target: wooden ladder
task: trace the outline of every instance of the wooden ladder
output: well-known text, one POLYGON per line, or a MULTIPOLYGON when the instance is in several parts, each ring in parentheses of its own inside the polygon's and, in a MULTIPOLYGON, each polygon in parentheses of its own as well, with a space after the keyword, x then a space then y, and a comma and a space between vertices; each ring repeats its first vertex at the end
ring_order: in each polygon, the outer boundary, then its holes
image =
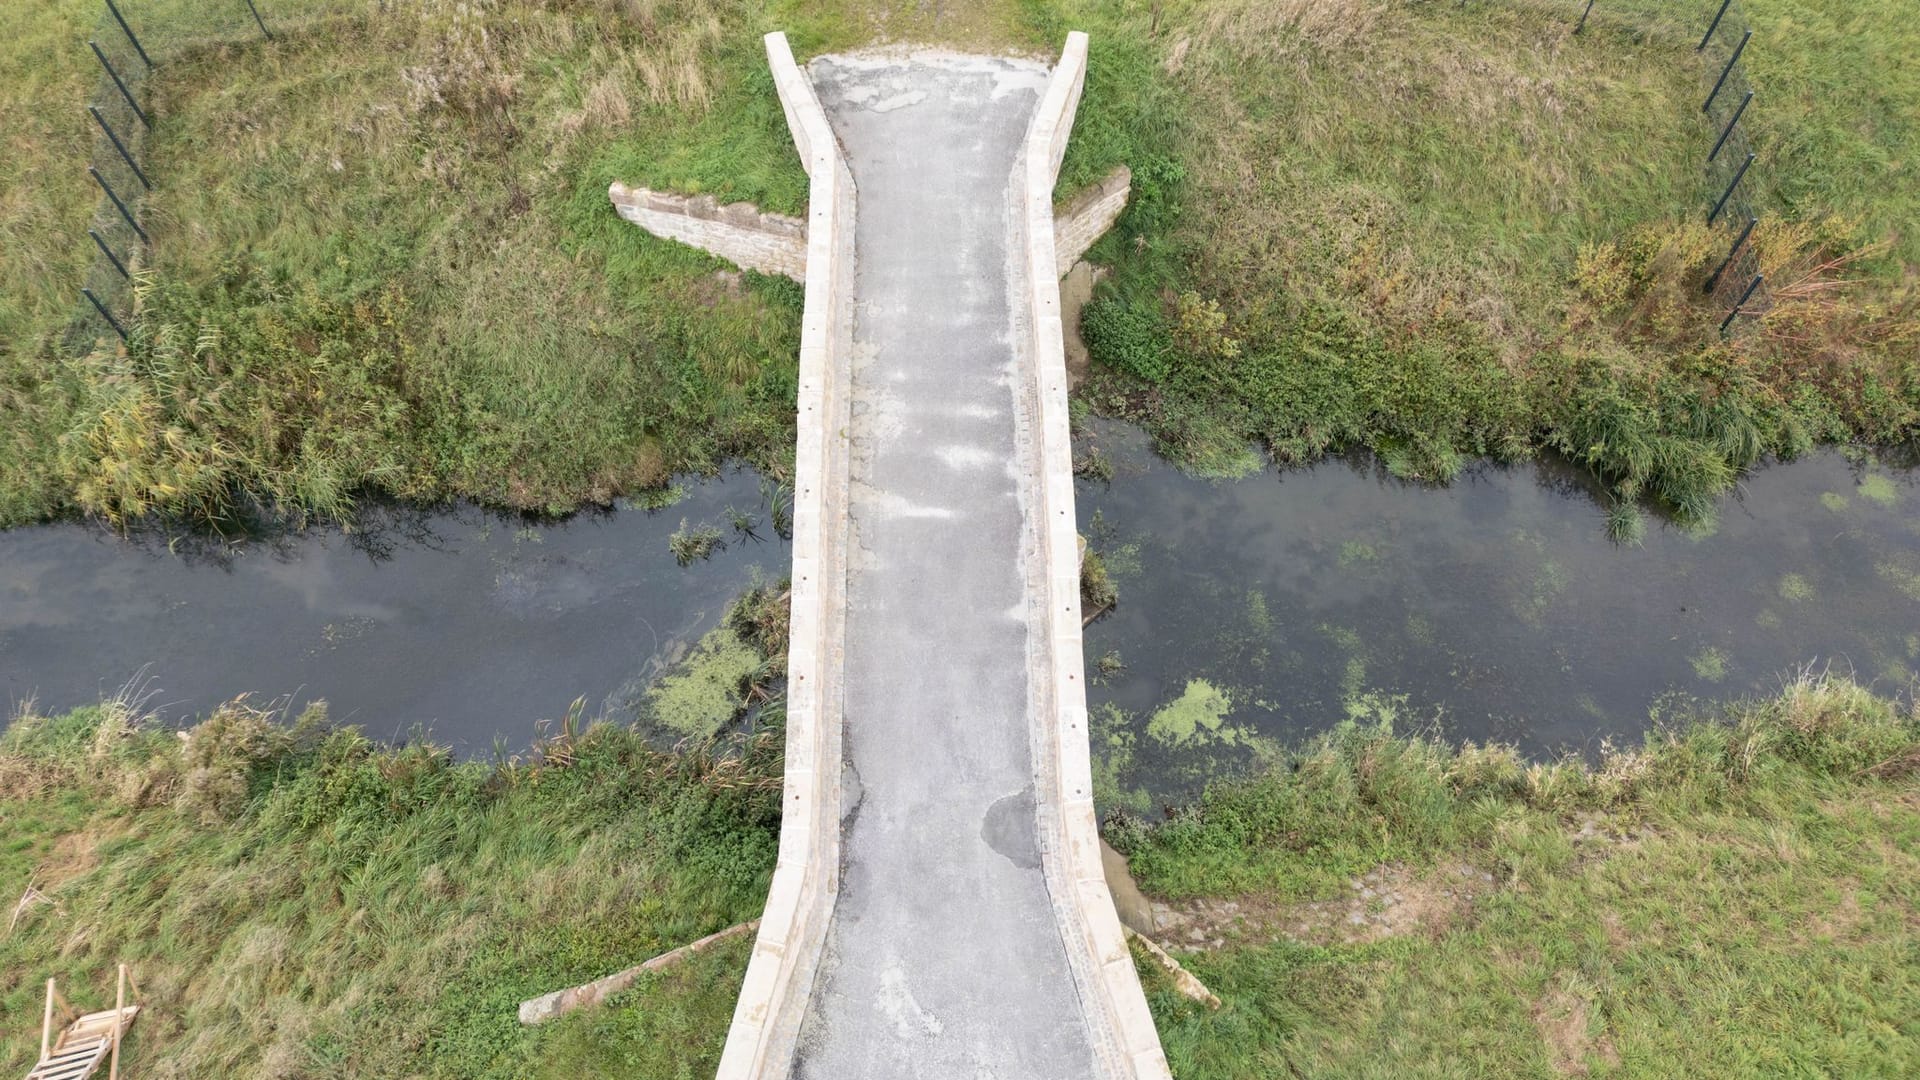
POLYGON ((27 1075, 26 1080, 80 1080, 93 1074, 103 1060, 109 1060, 109 1080, 117 1080, 120 1044, 142 1007, 127 1003, 129 987, 137 999, 139 992, 126 964, 119 967, 115 1009, 80 1015, 59 993, 54 979, 48 979, 40 1060, 27 1075), (55 1041, 53 1029, 56 1010, 68 1022, 55 1041))

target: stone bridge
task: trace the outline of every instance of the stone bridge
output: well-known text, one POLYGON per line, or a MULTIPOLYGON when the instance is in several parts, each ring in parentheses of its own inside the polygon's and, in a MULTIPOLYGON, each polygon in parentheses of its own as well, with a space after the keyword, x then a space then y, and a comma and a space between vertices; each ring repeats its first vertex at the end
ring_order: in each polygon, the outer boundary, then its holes
POLYGON ((610 194, 623 215, 654 232, 805 283, 801 352, 785 804, 778 864, 719 1070, 722 1078, 1163 1078, 1168 1071, 1102 871, 1091 791, 1059 277, 1124 205, 1125 174, 1093 189, 1056 221, 1052 193, 1084 79, 1087 37, 1073 33, 1057 65, 920 51, 818 58, 802 71, 780 33, 767 37, 768 60, 811 187, 805 221, 615 186, 610 194))

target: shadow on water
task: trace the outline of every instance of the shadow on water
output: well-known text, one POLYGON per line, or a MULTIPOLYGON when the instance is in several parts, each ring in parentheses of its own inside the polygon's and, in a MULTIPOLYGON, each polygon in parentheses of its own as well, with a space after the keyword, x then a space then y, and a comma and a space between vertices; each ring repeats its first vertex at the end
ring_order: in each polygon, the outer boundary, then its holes
POLYGON ((1147 811, 1341 721, 1391 719, 1399 731, 1434 730, 1452 740, 1512 742, 1536 758, 1637 741, 1652 724, 1696 702, 1770 692, 1801 666, 1832 667, 1888 693, 1910 693, 1920 662, 1920 489, 1911 459, 1857 457, 1833 450, 1756 471, 1702 528, 1651 520, 1639 547, 1609 542, 1604 508, 1583 473, 1556 461, 1477 466, 1444 488, 1397 481, 1365 455, 1224 483, 1189 478, 1152 454, 1142 432, 1102 421, 1085 436, 1116 466, 1112 482, 1080 481, 1079 520, 1119 588, 1119 606, 1085 631, 1104 803, 1147 811))
POLYGON ((584 697, 587 714, 629 719, 646 686, 723 616, 730 601, 759 576, 775 581, 787 573, 788 545, 770 524, 769 492, 752 471, 732 470, 710 480, 685 482, 680 500, 663 508, 581 513, 561 523, 462 506, 426 508, 374 503, 364 508, 351 528, 256 534, 234 541, 171 537, 150 530, 126 538, 90 524, 66 523, 0 532, 0 703, 34 701, 43 713, 94 703, 143 671, 148 707, 170 722, 186 722, 243 691, 257 702, 328 700, 334 721, 361 725, 374 737, 403 738, 418 729, 464 754, 486 753, 497 738, 515 750, 532 740, 537 719, 563 717, 575 697, 584 697), (724 543, 708 559, 677 565, 668 540, 683 522, 721 529, 724 543), (753 536, 733 528, 733 509, 752 515, 753 536))

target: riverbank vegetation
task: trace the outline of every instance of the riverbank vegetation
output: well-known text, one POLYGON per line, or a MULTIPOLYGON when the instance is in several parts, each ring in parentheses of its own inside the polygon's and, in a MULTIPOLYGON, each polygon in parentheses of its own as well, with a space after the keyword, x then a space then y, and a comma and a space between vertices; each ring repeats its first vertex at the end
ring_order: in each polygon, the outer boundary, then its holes
MULTIPOLYGON (((1764 158, 1747 183, 1764 218, 1756 249, 1774 283, 1770 309, 1728 343, 1714 333, 1723 307, 1697 293, 1721 243, 1698 225, 1706 204, 1697 17, 1660 4, 1602 4, 1577 38, 1567 3, 989 3, 948 10, 877 0, 801 5, 719 0, 355 4, 346 0, 275 0, 275 40, 231 34, 181 50, 152 75, 150 232, 132 344, 71 356, 61 345, 88 255, 84 119, 63 125, 97 79, 80 47, 97 11, 77 1, 35 6, 0 59, 15 138, 0 237, 0 525, 78 510, 123 520, 155 509, 211 523, 256 500, 282 512, 340 514, 363 492, 564 512, 739 455, 780 476, 790 455, 799 289, 643 236, 612 213, 604 189, 614 179, 798 211, 806 194, 757 36, 786 28, 802 55, 903 39, 1049 55, 1068 28, 1089 29, 1094 42, 1087 92, 1061 183, 1066 193, 1125 161, 1136 175, 1132 208, 1093 256, 1115 271, 1084 314, 1095 374, 1081 393, 1096 408, 1146 422, 1164 452, 1204 473, 1245 472, 1250 440, 1284 462, 1365 444, 1407 476, 1447 477, 1469 456, 1563 452, 1604 476, 1625 502, 1645 495, 1699 517, 1751 461, 1828 439, 1901 440, 1920 418, 1912 184, 1904 182, 1916 132, 1915 28, 1893 1, 1753 0, 1752 77, 1766 97, 1745 119, 1764 158)), ((180 20, 185 10, 162 4, 133 17, 180 20)))
POLYGON ((1753 248, 1773 285, 1769 310, 1723 342, 1716 331, 1731 298, 1707 299, 1700 288, 1729 241, 1701 225, 1715 197, 1700 166, 1716 135, 1699 115, 1707 74, 1693 48, 1715 5, 1599 4, 1582 35, 1571 35, 1580 4, 1176 4, 1096 48, 1075 153, 1089 164, 1111 140, 1136 170, 1134 205, 1094 256, 1116 270, 1083 317, 1096 368, 1084 394, 1097 408, 1146 422, 1166 453, 1204 472, 1244 472, 1249 439, 1282 461, 1308 461, 1334 446, 1367 445, 1403 476, 1448 478, 1471 456, 1560 452, 1596 471, 1628 506, 1643 496, 1701 518, 1742 469, 1766 454, 1794 454, 1823 439, 1905 440, 1920 419, 1920 333, 1907 159, 1920 141, 1920 80, 1897 58, 1920 45, 1920 29, 1886 5, 1760 0, 1745 5, 1757 31, 1746 58, 1760 96, 1743 121, 1762 160, 1744 183, 1763 217, 1753 248))
MULTIPOLYGON (((1594 763, 1527 764, 1500 748, 1451 748, 1376 726, 1348 725, 1158 823, 1110 814, 1106 830, 1157 903, 1161 939, 1225 1002, 1217 1012, 1194 1005, 1141 965, 1165 1043, 1181 1080, 1277 1075, 1446 1075, 1463 1059, 1498 1075, 1715 1075, 1791 1071, 1894 1076, 1920 1052, 1920 987, 1910 961, 1920 933, 1920 714, 1841 680, 1805 677, 1771 698, 1687 722, 1594 763)), ((643 980, 605 1005, 528 1030, 514 1019, 518 1001, 607 973, 758 914, 777 842, 778 728, 663 753, 627 728, 562 729, 514 764, 457 763, 431 747, 381 748, 311 712, 289 724, 238 701, 181 737, 141 724, 124 703, 22 720, 0 737, 0 886, 10 901, 30 883, 49 896, 0 941, 0 1013, 36 1018, 43 980, 55 975, 78 1005, 99 1005, 117 962, 132 962, 150 1001, 129 1047, 138 1075, 707 1076, 714 1066, 749 949, 738 940, 643 980)), ((0 1028, 0 1065, 20 1072, 38 1046, 31 1019, 0 1028)))
POLYGON ((1776 698, 1734 707, 1721 720, 1686 724, 1598 761, 1527 765, 1500 748, 1459 749, 1350 724, 1255 777, 1215 785, 1198 805, 1158 825, 1112 820, 1108 830, 1149 893, 1161 898, 1162 939, 1226 1004, 1216 1013, 1192 1004, 1148 971, 1149 991, 1176 1077, 1454 1075, 1464 1061, 1485 1075, 1905 1075, 1920 1056, 1920 986, 1911 961, 1920 940, 1920 712, 1839 680, 1803 676, 1776 698))
MULTIPOLYGON (((245 494, 283 512, 341 513, 368 490, 418 500, 460 494, 523 510, 566 511, 739 455, 777 477, 789 461, 800 292, 794 283, 739 273, 684 247, 647 240, 612 213, 604 192, 613 178, 755 200, 790 213, 804 201, 804 185, 759 48, 737 4, 602 4, 288 1, 268 6, 277 36, 207 40, 155 69, 145 217, 152 235, 130 346, 106 337, 90 355, 63 355, 58 337, 79 302, 71 261, 16 267, 36 249, 7 246, 5 340, 1 340, 0 524, 76 508, 120 520, 157 510, 215 523, 245 494)), ((54 251, 87 247, 84 157, 68 141, 40 146, 35 185, 8 185, 8 197, 43 209, 17 225, 54 251)), ((21 12, 40 39, 65 43, 9 58, 8 77, 37 71, 38 54, 81 55, 97 7, 75 3, 21 12)), ((47 116, 79 115, 95 72, 79 64, 38 94, 47 116)), ((161 7, 155 22, 193 14, 161 7)))
MULTIPOLYGON (((619 970, 759 913, 778 841, 779 729, 661 752, 632 730, 607 726, 555 733, 520 762, 458 763, 433 746, 378 747, 353 730, 328 730, 322 706, 287 720, 236 701, 181 737, 140 723, 123 701, 55 717, 23 716, 0 737, 0 882, 11 904, 30 883, 53 902, 29 907, 0 942, 0 1066, 21 1074, 37 1056, 40 994, 50 976, 79 1007, 100 1007, 116 963, 129 962, 148 997, 125 1062, 136 1076, 377 1076, 513 1077, 593 1074, 608 1049, 578 1038, 577 1021, 521 1029, 515 1015, 518 1001, 619 970)), ((658 978, 662 1008, 629 1020, 617 1062, 634 1076, 711 1074, 745 960, 746 942, 734 942, 658 978)))

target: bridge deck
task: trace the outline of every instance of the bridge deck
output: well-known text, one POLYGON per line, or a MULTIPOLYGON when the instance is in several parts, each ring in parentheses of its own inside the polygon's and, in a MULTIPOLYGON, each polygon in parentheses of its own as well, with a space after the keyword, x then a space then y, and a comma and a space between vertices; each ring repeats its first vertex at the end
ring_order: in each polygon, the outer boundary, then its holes
POLYGON ((842 883, 800 1040, 795 1074, 802 1077, 1087 1077, 1095 1074, 1094 1051, 1040 863, 1035 816, 1025 567, 1035 542, 1023 505, 1020 378, 1016 367, 1009 183, 1047 73, 1041 66, 1007 61, 917 56, 911 60, 823 59, 812 64, 813 81, 847 155, 857 191, 851 515, 844 653, 845 780, 842 883))

